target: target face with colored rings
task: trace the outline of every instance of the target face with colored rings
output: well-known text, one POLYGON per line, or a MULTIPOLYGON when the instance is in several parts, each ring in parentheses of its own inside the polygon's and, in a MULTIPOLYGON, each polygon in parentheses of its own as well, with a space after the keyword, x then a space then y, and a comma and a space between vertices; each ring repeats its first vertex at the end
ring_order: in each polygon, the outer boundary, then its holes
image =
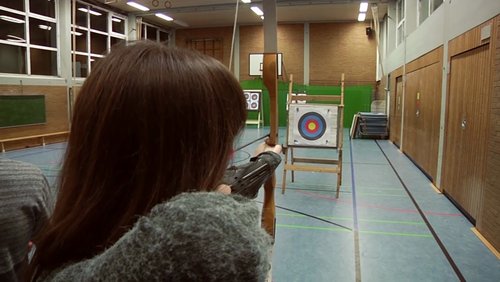
POLYGON ((319 114, 315 112, 308 112, 300 117, 298 124, 298 130, 300 135, 304 138, 308 140, 316 140, 322 137, 326 130, 326 122, 324 118, 319 114))

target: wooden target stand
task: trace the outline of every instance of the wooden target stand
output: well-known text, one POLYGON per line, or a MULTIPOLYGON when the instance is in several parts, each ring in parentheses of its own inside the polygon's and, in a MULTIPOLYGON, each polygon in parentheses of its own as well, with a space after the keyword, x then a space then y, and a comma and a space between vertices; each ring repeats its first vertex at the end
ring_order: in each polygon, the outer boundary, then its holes
POLYGON ((285 156, 284 160, 282 184, 282 194, 285 194, 286 184, 286 175, 287 171, 291 171, 292 182, 295 181, 294 171, 298 171, 328 173, 333 173, 337 174, 336 198, 338 198, 342 181, 342 159, 343 137, 344 90, 344 74, 341 75, 341 95, 322 95, 292 96, 293 76, 290 76, 288 99, 288 122, 286 144, 283 148, 283 152, 285 156), (337 108, 337 113, 331 116, 333 125, 336 125, 334 129, 337 132, 325 132, 332 135, 336 142, 332 145, 326 146, 320 144, 316 145, 312 144, 297 144, 297 142, 291 142, 290 121, 294 122, 291 111, 296 108, 291 106, 295 101, 306 101, 305 105, 312 106, 316 105, 318 107, 330 105, 337 108), (337 158, 328 159, 326 158, 306 158, 294 156, 294 149, 309 148, 328 150, 337 150, 337 158), (313 102, 325 102, 320 104, 313 102))
POLYGON ((257 114, 257 119, 247 119, 246 124, 249 125, 257 125, 257 129, 264 125, 264 119, 262 114, 261 113, 263 107, 262 106, 262 90, 243 90, 247 101, 247 111, 252 112, 256 112, 257 114), (253 96, 257 96, 254 99, 253 96))

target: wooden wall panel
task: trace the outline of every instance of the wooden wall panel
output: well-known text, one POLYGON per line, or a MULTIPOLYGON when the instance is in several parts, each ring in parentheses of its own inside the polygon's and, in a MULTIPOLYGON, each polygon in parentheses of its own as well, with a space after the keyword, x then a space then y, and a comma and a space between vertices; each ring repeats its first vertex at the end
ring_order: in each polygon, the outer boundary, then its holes
POLYGON ((407 71, 405 90, 404 108, 403 151, 424 171, 434 180, 437 178, 437 169, 439 138, 439 127, 441 108, 442 56, 443 48, 441 47, 436 49, 408 64, 406 69, 407 71))
POLYGON ((343 72, 345 75, 347 84, 375 84, 376 74, 376 42, 375 37, 366 36, 366 24, 362 23, 312 23, 310 26, 310 84, 330 84, 338 82, 343 72))
POLYGON ((481 40, 481 31, 484 27, 493 25, 493 20, 489 20, 465 33, 450 41, 448 45, 448 53, 450 58, 456 55, 467 51, 485 44, 490 42, 490 38, 484 39, 486 40, 481 40))
MULTIPOLYGON (((0 139, 5 139, 59 132, 69 130, 68 109, 67 90, 67 86, 25 86, 21 87, 16 85, 0 85, 0 95, 20 95, 41 94, 45 95, 46 111, 46 123, 42 125, 23 126, 19 127, 5 128, 0 128, 0 139)), ((27 141, 11 142, 5 144, 6 149, 20 148, 40 144, 39 140, 25 140, 27 141)))
POLYGON ((441 188, 474 219, 478 218, 485 184, 484 171, 486 163, 486 148, 488 133, 489 105, 491 64, 489 43, 452 57, 450 63, 449 86, 445 142, 441 188))
POLYGON ((500 250, 500 16, 497 16, 494 22, 492 30, 491 46, 492 54, 492 71, 493 75, 492 80, 492 94, 490 102, 490 124, 489 129, 490 136, 488 140, 486 171, 486 180, 481 211, 477 224, 477 228, 486 239, 498 250, 500 250))

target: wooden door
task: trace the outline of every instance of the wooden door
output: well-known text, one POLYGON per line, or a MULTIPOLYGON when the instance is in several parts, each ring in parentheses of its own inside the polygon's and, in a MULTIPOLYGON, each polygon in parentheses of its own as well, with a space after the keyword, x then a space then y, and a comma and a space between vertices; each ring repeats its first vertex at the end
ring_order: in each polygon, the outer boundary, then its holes
POLYGON ((392 114, 391 123, 392 123, 390 136, 392 141, 396 146, 400 147, 401 127, 402 105, 402 99, 403 89, 402 76, 396 77, 396 85, 392 108, 393 109, 392 114))
POLYGON ((489 100, 490 72, 490 56, 489 43, 479 47, 452 57, 450 65, 448 102, 443 167, 442 189, 475 220, 478 215, 484 187, 484 175, 488 128, 489 100))

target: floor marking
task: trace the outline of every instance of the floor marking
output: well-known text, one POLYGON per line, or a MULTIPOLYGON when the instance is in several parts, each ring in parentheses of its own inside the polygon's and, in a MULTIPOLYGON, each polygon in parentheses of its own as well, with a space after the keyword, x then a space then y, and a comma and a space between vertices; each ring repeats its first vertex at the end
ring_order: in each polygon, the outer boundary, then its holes
POLYGON ((334 222, 321 218, 308 213, 303 212, 287 208, 277 205, 275 205, 276 208, 293 212, 304 216, 316 219, 320 221, 328 223, 339 227, 347 230, 352 231, 352 229, 350 228, 334 222))
POLYGON ((280 224, 276 224, 276 227, 294 229, 300 229, 317 230, 336 231, 350 232, 350 230, 344 228, 328 227, 310 226, 300 225, 280 224))
MULTIPOLYGON (((355 184, 355 177, 354 162, 352 161, 350 162, 351 174, 352 196, 353 223, 354 243, 355 270, 355 279, 357 282, 361 280, 360 253, 359 234, 359 229, 357 211, 356 193, 355 184)), ((350 147, 349 152, 351 160, 354 160, 353 156, 353 152, 352 139, 349 139, 349 143, 350 147)))
MULTIPOLYGON (((398 208, 393 208, 376 205, 365 204, 361 203, 363 204, 358 204, 358 207, 367 208, 372 208, 386 210, 401 213, 418 214, 417 210, 404 209, 398 208)), ((335 202, 342 203, 347 203, 349 202, 343 200, 339 200, 334 197, 326 195, 322 195, 309 192, 305 192, 301 191, 300 193, 312 196, 313 197, 320 198, 335 202)), ((439 216, 462 217, 463 216, 462 214, 454 213, 435 212, 429 211, 423 211, 424 213, 428 215, 439 216)))
POLYGON ((370 187, 359 187, 358 185, 358 190, 360 190, 360 188, 363 190, 379 190, 396 191, 403 191, 402 188, 403 187, 397 188, 384 188, 370 187))
MULTIPOLYGON (((380 223, 391 224, 412 225, 423 225, 426 223, 422 221, 407 221, 389 220, 367 219, 358 219, 358 221, 363 222, 371 222, 380 223)), ((348 221, 352 221, 352 217, 344 217, 324 216, 317 216, 317 217, 325 219, 340 220, 348 221)), ((304 216, 299 214, 283 213, 277 213, 275 214, 279 216, 292 217, 301 217, 303 218, 307 216, 304 216)))
POLYGON ((407 195, 402 194, 398 194, 380 193, 368 193, 358 192, 359 195, 368 196, 372 196, 389 197, 404 197, 407 195))
POLYGON ((360 231, 360 233, 367 234, 387 235, 394 236, 414 237, 432 238, 434 237, 430 234, 409 233, 393 232, 374 231, 360 231))
POLYGON ((461 282, 462 281, 466 281, 465 278, 451 256, 426 217, 424 213, 420 208, 420 207, 416 201, 408 188, 405 183, 384 151, 377 140, 374 141, 386 159, 406 191, 408 195, 418 211, 420 215, 426 224, 429 230, 445 256, 447 259, 450 265, 461 282))

